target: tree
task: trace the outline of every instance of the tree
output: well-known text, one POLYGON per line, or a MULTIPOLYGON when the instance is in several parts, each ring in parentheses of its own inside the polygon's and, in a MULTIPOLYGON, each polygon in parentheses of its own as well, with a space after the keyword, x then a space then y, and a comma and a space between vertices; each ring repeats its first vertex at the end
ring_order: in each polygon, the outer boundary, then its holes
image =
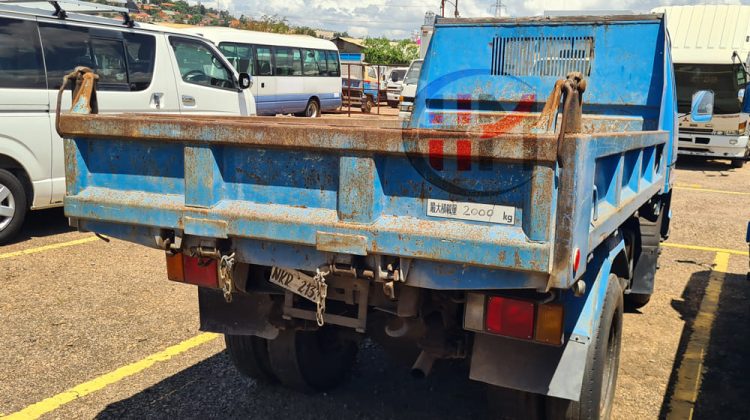
POLYGON ((364 45, 365 61, 378 64, 407 64, 412 60, 417 58, 419 50, 416 44, 407 39, 396 42, 392 42, 383 36, 379 38, 365 38, 364 45))

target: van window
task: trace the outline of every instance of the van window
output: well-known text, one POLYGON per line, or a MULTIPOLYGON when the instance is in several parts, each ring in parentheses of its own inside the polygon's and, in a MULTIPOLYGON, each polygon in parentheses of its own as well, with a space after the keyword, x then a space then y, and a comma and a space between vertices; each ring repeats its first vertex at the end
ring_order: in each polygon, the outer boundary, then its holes
POLYGON ((128 79, 131 91, 141 91, 147 89, 150 85, 153 78, 153 74, 155 57, 155 37, 150 35, 133 33, 123 33, 125 43, 128 68, 128 79))
POLYGON ((326 51, 327 62, 328 76, 339 77, 341 73, 340 72, 338 51, 326 51))
POLYGON ((0 87, 31 89, 46 89, 46 83, 39 38, 35 22, 15 19, 0 18, 0 87))
POLYGON ((271 56, 271 47, 255 47, 255 54, 257 65, 257 75, 262 76, 269 76, 273 75, 273 68, 271 56))
POLYGON ((77 66, 86 66, 91 68, 99 75, 98 90, 137 91, 146 89, 150 85, 153 74, 155 40, 153 36, 127 33, 99 28, 90 28, 40 22, 39 26, 47 68, 47 82, 50 89, 58 89, 62 83, 63 77, 77 66))
POLYGON ((174 37, 170 37, 170 42, 174 51, 180 73, 183 80, 188 83, 213 87, 228 89, 233 89, 235 86, 231 73, 219 57, 206 45, 199 41, 188 39, 174 37))
POLYGON ((275 75, 280 76, 298 76, 302 75, 301 55, 299 49, 282 47, 274 47, 275 75))
POLYGON ((244 72, 253 75, 253 57, 252 46, 248 44, 242 44, 223 42, 219 44, 219 48, 222 53, 230 62, 238 72, 244 72))
POLYGON ((90 44, 93 61, 99 78, 97 86, 101 88, 108 86, 113 90, 129 90, 125 60, 124 47, 121 40, 113 39, 95 38, 91 37, 90 44))

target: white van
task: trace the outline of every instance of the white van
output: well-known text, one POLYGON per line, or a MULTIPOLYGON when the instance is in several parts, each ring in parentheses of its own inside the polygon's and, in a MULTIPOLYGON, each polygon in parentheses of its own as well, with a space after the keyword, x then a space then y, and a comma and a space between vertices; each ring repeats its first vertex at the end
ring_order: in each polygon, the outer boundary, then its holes
MULTIPOLYGON (((243 92, 239 86, 239 75, 213 45, 198 37, 177 33, 151 25, 126 24, 118 20, 71 13, 55 14, 54 10, 25 7, 0 2, 0 244, 5 243, 20 230, 27 210, 61 206, 65 192, 63 143, 54 129, 57 93, 64 75, 80 65, 91 67, 99 76, 97 95, 100 112, 153 112, 250 115, 255 114, 255 102, 249 91, 243 92)), ((63 109, 70 109, 70 90, 66 90, 61 105, 63 109)), ((59 7, 65 7, 63 2, 53 2, 59 7)))
POLYGON ((221 27, 190 27, 181 30, 185 32, 202 36, 213 42, 238 70, 252 75, 254 79, 252 91, 257 103, 257 115, 294 114, 299 116, 318 117, 324 111, 334 111, 342 105, 341 93, 342 89, 339 53, 335 44, 330 41, 304 35, 290 35, 260 32, 221 27))

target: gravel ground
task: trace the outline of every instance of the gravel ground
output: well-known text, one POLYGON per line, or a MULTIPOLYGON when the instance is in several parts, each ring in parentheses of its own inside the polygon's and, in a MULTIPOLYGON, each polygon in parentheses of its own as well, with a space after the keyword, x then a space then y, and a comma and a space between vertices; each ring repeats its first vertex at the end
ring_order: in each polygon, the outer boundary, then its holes
MULTIPOLYGON (((4 349, 0 364, 0 413, 8 414, 198 334, 196 291, 193 287, 166 281, 162 252, 114 240, 108 243, 100 241, 0 260, 0 277, 4 280, 0 298, 0 336, 4 349)), ((427 380, 413 380, 404 369, 386 359, 381 349, 367 340, 361 346, 356 370, 344 386, 327 394, 304 395, 273 386, 256 384, 236 374, 224 351, 223 339, 216 339, 52 411, 46 418, 162 418, 437 419, 478 419, 486 417, 484 386, 468 380, 464 364, 440 362, 427 380)), ((665 415, 675 377, 715 256, 712 252, 664 248, 655 293, 650 304, 638 312, 626 313, 614 417, 620 419, 651 419, 665 415)), ((745 279, 748 258, 733 254, 721 294, 720 305, 706 357, 705 378, 694 417, 725 419, 750 417, 748 402, 750 367, 750 304, 750 284, 745 279)), ((698 188, 750 192, 750 165, 737 171, 720 161, 706 163, 691 159, 680 165, 673 202, 674 218, 669 242, 745 250, 744 229, 750 217, 750 195, 733 195, 694 190, 698 188)), ((88 237, 68 229, 60 209, 33 213, 20 241, 0 248, 0 254, 88 237)))

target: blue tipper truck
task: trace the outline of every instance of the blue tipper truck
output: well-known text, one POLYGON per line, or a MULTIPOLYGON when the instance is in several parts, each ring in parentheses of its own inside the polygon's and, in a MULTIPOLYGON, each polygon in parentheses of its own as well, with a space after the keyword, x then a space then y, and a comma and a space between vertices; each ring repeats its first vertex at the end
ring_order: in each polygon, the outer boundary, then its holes
MULTIPOLYGON (((165 250, 168 279, 198 286, 201 329, 225 334, 228 352, 240 371, 260 381, 275 381, 306 391, 325 390, 341 382, 356 360, 357 340, 365 335, 398 349, 413 348, 413 374, 426 376, 438 359, 466 359, 471 379, 489 384, 497 416, 528 418, 606 418, 610 415, 618 369, 624 306, 645 306, 653 290, 660 241, 667 235, 675 158, 675 93, 669 45, 663 15, 554 17, 507 19, 438 19, 422 71, 412 117, 406 127, 384 120, 202 117, 118 114, 62 113, 58 127, 65 140, 67 187, 65 213, 77 228, 165 250)), ((91 99, 84 91, 80 105, 91 99)))

